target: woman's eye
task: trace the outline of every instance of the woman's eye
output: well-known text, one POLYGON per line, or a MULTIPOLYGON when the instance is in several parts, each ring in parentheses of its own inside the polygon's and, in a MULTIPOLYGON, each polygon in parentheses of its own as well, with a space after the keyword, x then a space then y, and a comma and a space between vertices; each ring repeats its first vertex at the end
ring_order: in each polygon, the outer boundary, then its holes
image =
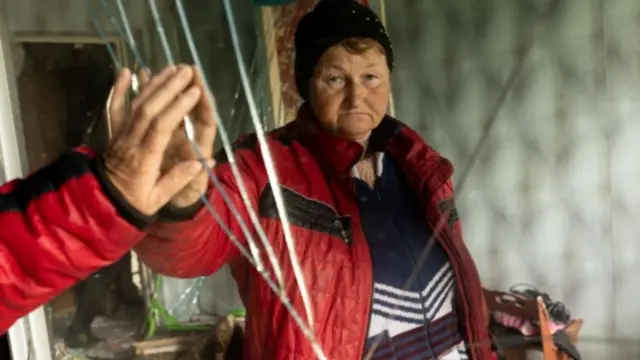
POLYGON ((380 81, 380 77, 376 75, 372 74, 368 74, 364 76, 364 80, 365 86, 370 87, 375 87, 379 85, 380 81))
POLYGON ((339 87, 344 85, 345 81, 344 77, 340 76, 328 76, 326 80, 329 85, 333 87, 339 87))

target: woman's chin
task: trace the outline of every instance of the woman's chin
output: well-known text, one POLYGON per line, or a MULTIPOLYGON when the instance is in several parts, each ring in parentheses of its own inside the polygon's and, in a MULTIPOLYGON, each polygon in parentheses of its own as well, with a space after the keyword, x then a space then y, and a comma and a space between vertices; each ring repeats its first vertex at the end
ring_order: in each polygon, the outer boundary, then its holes
POLYGON ((337 135, 342 138, 354 141, 361 142, 366 141, 369 137, 371 133, 372 128, 364 128, 360 129, 341 129, 337 135))
POLYGON ((361 117, 357 118, 349 119, 351 121, 340 121, 337 133, 340 137, 358 141, 368 138, 368 137, 377 124, 372 121, 369 117, 361 117))

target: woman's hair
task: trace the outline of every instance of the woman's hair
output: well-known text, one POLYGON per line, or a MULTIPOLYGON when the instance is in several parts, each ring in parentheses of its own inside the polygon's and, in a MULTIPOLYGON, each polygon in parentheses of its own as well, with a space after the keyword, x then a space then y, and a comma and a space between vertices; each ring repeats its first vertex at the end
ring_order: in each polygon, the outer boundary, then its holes
POLYGON ((360 37, 350 37, 339 42, 338 45, 342 46, 344 49, 353 54, 360 55, 368 51, 373 48, 379 51, 382 55, 386 55, 386 51, 380 43, 370 38, 360 37))

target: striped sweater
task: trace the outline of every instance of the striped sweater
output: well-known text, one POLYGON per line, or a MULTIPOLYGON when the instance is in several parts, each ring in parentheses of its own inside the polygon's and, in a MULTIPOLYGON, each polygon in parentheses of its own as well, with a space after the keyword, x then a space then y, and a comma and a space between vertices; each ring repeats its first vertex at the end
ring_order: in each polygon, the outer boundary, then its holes
POLYGON ((417 202, 401 172, 390 158, 381 153, 376 155, 378 179, 373 189, 358 178, 357 169, 353 169, 352 174, 356 179, 356 193, 363 228, 371 252, 373 267, 373 296, 365 355, 377 342, 372 359, 401 359, 414 360, 421 359, 462 360, 467 359, 455 306, 455 277, 444 250, 437 244, 430 248, 426 260, 413 277, 414 281, 408 281, 414 272, 419 257, 432 233, 425 223, 417 202))

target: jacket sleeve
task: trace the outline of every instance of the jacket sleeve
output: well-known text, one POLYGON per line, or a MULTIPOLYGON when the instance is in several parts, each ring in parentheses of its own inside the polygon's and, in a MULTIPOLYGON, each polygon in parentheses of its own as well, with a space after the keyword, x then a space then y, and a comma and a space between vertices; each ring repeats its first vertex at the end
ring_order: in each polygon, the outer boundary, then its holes
MULTIPOLYGON (((229 233, 234 234, 239 242, 246 247, 246 240, 240 228, 238 219, 223 198, 217 188, 210 186, 206 196, 218 217, 219 222, 215 219, 206 207, 200 207, 195 216, 189 216, 189 220, 184 221, 179 217, 172 221, 160 221, 151 226, 145 239, 137 245, 135 249, 140 258, 149 268, 163 275, 180 278, 191 278, 201 276, 207 276, 215 272, 226 263, 238 256, 240 252, 229 237, 229 233)), ((218 161, 214 171, 218 180, 249 230, 253 233, 253 227, 246 208, 239 193, 237 183, 233 175, 229 164, 218 161)), ((238 164, 245 187, 253 209, 256 209, 258 198, 258 189, 254 179, 242 160, 238 160, 238 164)), ((247 150, 240 153, 252 152, 247 150)), ((236 151, 236 158, 240 157, 236 151)))
POLYGON ((41 305, 49 301, 65 289, 94 272, 118 260, 138 241, 143 237, 143 233, 123 217, 105 194, 101 184, 93 173, 95 161, 91 152, 84 148, 79 148, 62 156, 53 163, 24 179, 13 181, 0 186, 0 288, 0 333, 4 333, 16 320, 41 305))

